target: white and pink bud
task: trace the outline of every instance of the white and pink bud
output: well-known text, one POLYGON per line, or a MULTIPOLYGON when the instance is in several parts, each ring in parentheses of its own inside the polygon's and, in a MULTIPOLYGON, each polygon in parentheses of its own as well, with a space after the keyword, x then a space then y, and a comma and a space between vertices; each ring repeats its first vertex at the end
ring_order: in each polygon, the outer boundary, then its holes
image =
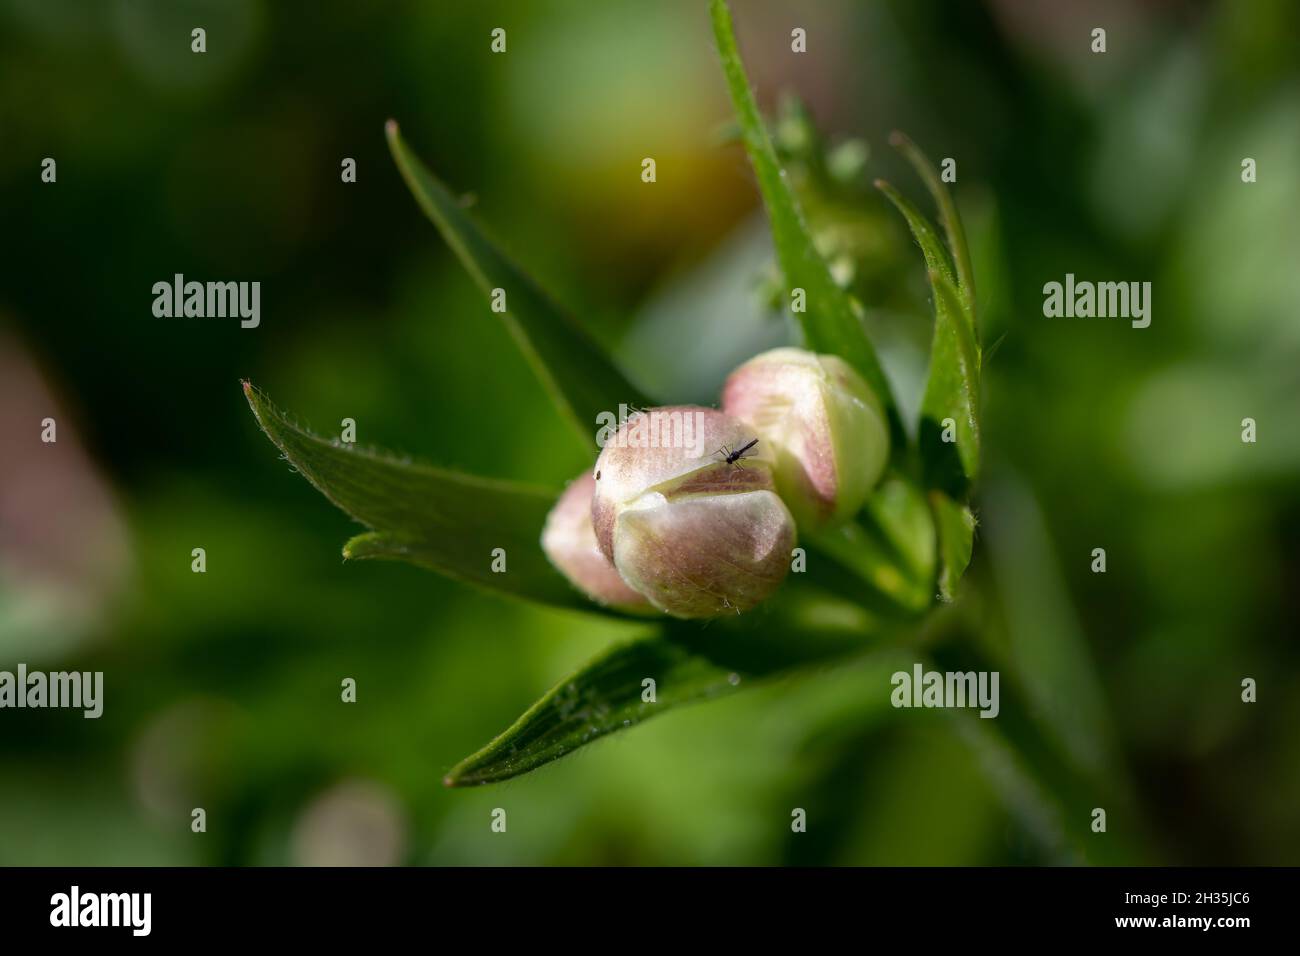
POLYGON ((861 508, 885 469, 890 449, 888 425, 879 399, 861 376, 842 359, 794 348, 779 348, 760 354, 731 373, 723 390, 723 411, 751 427, 773 456, 775 485, 802 530, 813 532, 847 521, 861 508))
POLYGON ((796 535, 793 519, 773 487, 770 453, 752 429, 715 409, 680 406, 648 410, 627 421, 605 445, 596 463, 592 518, 596 539, 603 553, 610 558, 624 580, 667 614, 683 618, 706 618, 750 609, 770 595, 786 576, 796 535), (748 444, 744 457, 733 456, 748 444))
POLYGON ((629 610, 649 610, 649 603, 642 595, 626 584, 598 546, 591 518, 595 480, 590 472, 584 472, 567 487, 547 517, 541 540, 542 548, 551 562, 577 588, 597 603, 629 610))

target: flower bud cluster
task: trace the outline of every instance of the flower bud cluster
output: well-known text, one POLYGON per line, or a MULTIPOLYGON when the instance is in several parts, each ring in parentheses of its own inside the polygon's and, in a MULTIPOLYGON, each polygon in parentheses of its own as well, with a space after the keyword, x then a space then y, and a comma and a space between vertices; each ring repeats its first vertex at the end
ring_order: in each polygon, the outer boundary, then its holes
POLYGON ((548 518, 541 543, 550 560, 577 587, 598 603, 635 611, 653 607, 679 618, 706 618, 749 610, 772 594, 788 573, 798 528, 814 533, 853 518, 879 480, 889 456, 889 431, 879 399, 855 370, 838 358, 783 347, 758 356, 736 369, 724 384, 722 410, 689 406, 649 409, 630 418, 605 443, 593 470, 570 483, 548 518))

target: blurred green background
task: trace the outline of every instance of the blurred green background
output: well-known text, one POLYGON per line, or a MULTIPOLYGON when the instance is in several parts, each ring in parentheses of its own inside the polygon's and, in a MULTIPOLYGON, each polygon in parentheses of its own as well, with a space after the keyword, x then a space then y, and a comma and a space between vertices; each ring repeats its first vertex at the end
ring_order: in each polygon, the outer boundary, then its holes
MULTIPOLYGON (((0 711, 0 864, 562 863, 1300 863, 1300 268, 1300 7, 1285 0, 1209 3, 736 1, 741 48, 765 109, 796 92, 832 145, 853 136, 870 147, 865 168, 848 184, 799 179, 813 225, 862 300, 905 407, 917 406, 930 323, 920 256, 869 180, 883 174, 919 200, 923 194, 885 140, 901 127, 933 157, 958 159, 957 197, 973 241, 986 358, 986 478, 976 501, 981 524, 963 601, 931 622, 937 640, 1001 645, 1056 727, 1109 726, 1119 757, 1114 788, 1131 799, 1100 836, 1085 818, 1037 819, 1005 784, 994 759, 944 715, 888 708, 888 665, 855 663, 673 713, 504 786, 448 792, 440 777, 579 663, 639 627, 503 601, 404 565, 342 563, 339 548, 357 527, 293 474, 257 429, 237 383, 246 376, 326 435, 354 417, 360 441, 476 473, 560 486, 582 468, 542 390, 500 324, 404 189, 382 138, 388 117, 517 258, 574 310, 657 399, 711 401, 730 366, 792 334, 771 303, 771 258, 752 174, 734 137, 704 0, 349 4, 239 0, 0 0, 0 666, 105 671, 105 712, 0 711), (1069 272, 1082 279, 1153 282, 1153 324, 1043 318, 1041 286, 1069 272), (153 282, 186 277, 262 282, 262 324, 151 316, 153 282), (38 441, 44 416, 59 420, 57 446, 38 441), (791 808, 808 809, 809 833, 790 833, 791 808), (358 703, 339 703, 341 678, 357 679, 358 703), (492 55, 488 33, 506 27, 509 52, 492 55), (1092 27, 1108 29, 1108 52, 1089 52, 1092 27), (794 26, 808 30, 808 54, 789 52, 794 26), (489 831, 492 808, 508 810, 508 834, 489 831), (190 573, 191 548, 207 549, 207 574, 190 573), (190 833, 190 808, 206 808, 207 833, 190 833), (1258 681, 1259 703, 1241 703, 1241 678, 1258 681), (208 53, 190 53, 192 27, 206 28, 208 53), (640 182, 642 157, 657 159, 658 183, 640 182), (1258 443, 1240 442, 1241 418, 1257 420, 1258 443), (340 183, 342 158, 357 159, 358 182, 340 183), (1094 547, 1107 549, 1107 574, 1090 573, 1094 547), (57 159, 57 184, 39 181, 45 156, 57 159), (1258 161, 1258 183, 1240 182, 1245 156, 1258 161)), ((777 139, 796 169, 809 131, 788 108, 777 139)), ((1079 735, 1070 746, 1085 761, 1100 742, 1079 735)))

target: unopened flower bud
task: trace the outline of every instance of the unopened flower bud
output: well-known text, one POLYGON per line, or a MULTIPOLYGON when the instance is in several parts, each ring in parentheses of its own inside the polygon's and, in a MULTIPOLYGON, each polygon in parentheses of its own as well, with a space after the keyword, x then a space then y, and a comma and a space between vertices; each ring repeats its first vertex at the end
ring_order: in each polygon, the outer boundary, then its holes
POLYGON ((586 472, 569 484, 547 517, 541 540, 542 547, 552 564, 564 574, 572 584, 596 602, 629 610, 649 609, 649 604, 643 596, 626 584, 598 546, 591 520, 592 503, 595 481, 590 472, 586 472))
POLYGON ((703 618, 748 610, 770 595, 786 577, 796 530, 791 515, 773 488, 770 454, 751 429, 717 410, 689 406, 652 409, 628 420, 606 443, 596 465, 592 517, 597 540, 625 580, 664 612, 683 618, 703 618))
POLYGON ((888 425, 879 400, 865 380, 842 359, 794 348, 778 348, 758 355, 732 372, 723 389, 723 410, 753 428, 774 455, 774 476, 777 488, 802 530, 815 531, 849 520, 861 507, 883 472, 889 456, 888 425))

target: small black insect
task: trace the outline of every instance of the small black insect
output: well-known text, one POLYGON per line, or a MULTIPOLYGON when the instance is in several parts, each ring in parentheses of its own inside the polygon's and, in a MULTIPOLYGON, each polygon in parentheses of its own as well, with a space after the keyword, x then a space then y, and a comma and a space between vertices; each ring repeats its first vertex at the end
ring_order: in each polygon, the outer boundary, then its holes
POLYGON ((746 453, 758 443, 759 439, 755 438, 743 446, 734 451, 730 450, 725 444, 719 449, 718 454, 725 455, 724 459, 724 463, 737 466, 742 467, 739 463, 746 453))

